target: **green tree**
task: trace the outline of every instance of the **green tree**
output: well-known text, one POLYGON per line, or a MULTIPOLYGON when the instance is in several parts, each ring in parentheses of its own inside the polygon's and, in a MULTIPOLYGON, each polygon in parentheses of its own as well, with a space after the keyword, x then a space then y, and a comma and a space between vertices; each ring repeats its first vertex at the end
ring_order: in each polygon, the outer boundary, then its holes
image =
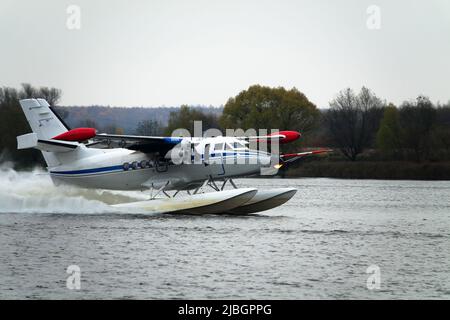
POLYGON ((186 105, 182 105, 179 110, 170 113, 168 124, 165 131, 165 135, 171 135, 174 130, 179 129, 187 129, 191 135, 194 135, 194 121, 201 121, 203 131, 213 128, 220 129, 219 119, 216 115, 212 114, 207 114, 186 105))
POLYGON ((397 154, 401 146, 400 135, 399 118, 399 114, 398 110, 395 105, 389 104, 384 110, 383 118, 380 124, 376 139, 376 144, 378 148, 389 156, 397 154))
POLYGON ((252 128, 257 130, 262 129, 296 130, 305 133, 310 131, 315 128, 320 117, 320 113, 314 104, 308 100, 305 95, 295 88, 288 90, 282 87, 272 88, 258 85, 254 85, 241 92, 235 97, 229 99, 224 107, 223 113, 220 119, 220 123, 223 128, 237 129, 238 128, 246 130, 252 128))

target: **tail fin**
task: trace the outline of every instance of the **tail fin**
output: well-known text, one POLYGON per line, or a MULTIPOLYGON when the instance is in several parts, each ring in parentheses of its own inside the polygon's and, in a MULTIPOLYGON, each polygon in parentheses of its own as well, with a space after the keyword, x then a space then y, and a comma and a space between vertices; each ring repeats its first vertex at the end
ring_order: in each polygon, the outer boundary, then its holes
MULTIPOLYGON (((19 101, 28 122, 33 132, 37 136, 37 140, 49 140, 54 137, 70 130, 68 126, 63 121, 52 109, 45 99, 24 99, 19 101)), ((58 157, 52 151, 42 151, 42 153, 46 162, 49 167, 56 166, 60 164, 58 157)))
POLYGON ((24 99, 20 100, 20 104, 30 126, 33 132, 37 134, 38 139, 48 140, 69 130, 69 129, 65 124, 59 117, 51 108, 47 101, 43 99, 24 99))

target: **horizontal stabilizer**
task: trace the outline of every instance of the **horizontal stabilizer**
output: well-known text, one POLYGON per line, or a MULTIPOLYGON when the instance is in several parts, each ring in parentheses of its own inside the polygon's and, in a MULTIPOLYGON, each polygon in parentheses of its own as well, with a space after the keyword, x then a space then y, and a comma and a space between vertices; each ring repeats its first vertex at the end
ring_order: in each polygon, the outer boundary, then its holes
POLYGON ((43 151, 60 153, 63 152, 67 152, 75 150, 79 145, 79 143, 62 141, 48 140, 38 139, 37 134, 35 133, 28 133, 30 134, 25 134, 17 137, 18 149, 22 149, 35 148, 43 151))
POLYGON ((43 151, 59 153, 63 152, 67 152, 75 150, 79 145, 78 143, 63 142, 59 141, 47 140, 38 140, 38 143, 36 148, 43 151))
POLYGON ((28 133, 30 134, 26 134, 19 136, 17 136, 17 149, 22 149, 35 148, 37 145, 38 138, 36 133, 28 133))

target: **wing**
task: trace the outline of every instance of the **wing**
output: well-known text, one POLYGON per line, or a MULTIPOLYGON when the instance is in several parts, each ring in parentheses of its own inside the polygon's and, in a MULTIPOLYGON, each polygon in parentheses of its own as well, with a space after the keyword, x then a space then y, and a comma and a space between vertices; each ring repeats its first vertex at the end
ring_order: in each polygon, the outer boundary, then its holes
POLYGON ((91 146, 101 144, 105 145, 108 147, 117 147, 130 149, 139 151, 147 153, 154 153, 158 152, 162 155, 166 154, 166 153, 183 140, 183 138, 171 137, 140 136, 130 135, 104 134, 97 134, 92 140, 94 141, 87 146, 91 146))
POLYGON ((296 153, 284 154, 280 155, 281 160, 285 163, 287 163, 295 161, 303 158, 310 155, 314 155, 332 152, 334 150, 328 149, 318 149, 320 150, 315 150, 304 152, 296 153))

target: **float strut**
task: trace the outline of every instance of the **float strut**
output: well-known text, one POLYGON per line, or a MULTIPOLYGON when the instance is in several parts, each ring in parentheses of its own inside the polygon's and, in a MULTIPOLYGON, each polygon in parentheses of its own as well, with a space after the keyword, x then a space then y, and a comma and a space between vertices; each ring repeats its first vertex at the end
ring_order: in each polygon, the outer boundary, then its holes
POLYGON ((155 194, 153 194, 153 186, 152 184, 151 200, 155 199, 157 195, 161 192, 163 192, 166 196, 170 198, 170 195, 167 194, 164 189, 169 185, 170 181, 167 181, 166 184, 159 188, 155 194))
POLYGON ((211 175, 210 176, 210 177, 208 181, 208 185, 212 187, 215 191, 220 191, 220 189, 219 189, 211 175))

